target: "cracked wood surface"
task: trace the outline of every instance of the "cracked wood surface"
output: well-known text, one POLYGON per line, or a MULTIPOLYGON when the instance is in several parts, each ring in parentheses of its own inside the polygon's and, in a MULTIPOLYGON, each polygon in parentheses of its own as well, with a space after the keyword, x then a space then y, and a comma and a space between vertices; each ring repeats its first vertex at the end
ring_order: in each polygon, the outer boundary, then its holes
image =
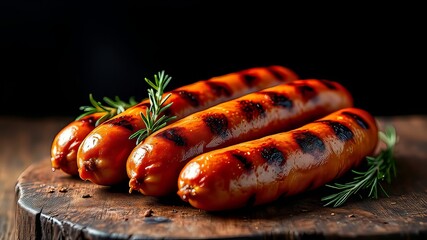
POLYGON ((59 171, 52 172, 50 165, 50 145, 54 136, 70 119, 46 119, 30 120, 11 118, 0 118, 0 239, 161 239, 212 238, 221 239, 229 238, 336 239, 348 239, 356 237, 363 239, 427 239, 427 142, 427 116, 400 116, 398 117, 378 117, 380 125, 391 124, 396 127, 399 138, 395 153, 398 165, 398 177, 388 189, 390 197, 377 200, 363 200, 353 199, 340 208, 323 207, 320 198, 326 194, 327 189, 319 189, 263 206, 221 213, 209 213, 195 209, 175 197, 160 199, 143 196, 138 193, 128 194, 128 186, 108 187, 98 186, 67 175, 59 171))

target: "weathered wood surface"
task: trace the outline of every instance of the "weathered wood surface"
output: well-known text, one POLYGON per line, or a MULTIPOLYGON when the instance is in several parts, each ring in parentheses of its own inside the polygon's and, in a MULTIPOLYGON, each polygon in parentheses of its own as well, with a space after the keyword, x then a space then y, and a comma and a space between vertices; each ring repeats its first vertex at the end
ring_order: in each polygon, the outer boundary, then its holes
MULTIPOLYGON (((427 116, 405 116, 407 117, 380 118, 381 125, 391 123, 396 127, 399 137, 396 153, 398 164, 398 178, 387 189, 391 197, 377 200, 353 199, 340 208, 322 207, 321 197, 327 194, 328 189, 320 189, 263 206, 221 213, 209 213, 195 209, 175 197, 160 199, 144 196, 138 193, 129 194, 126 186, 113 188, 98 186, 67 175, 59 171, 51 172, 49 157, 30 165, 20 175, 16 184, 16 235, 18 239, 169 239, 207 238, 214 239, 234 238, 285 239, 348 239, 357 237, 357 239, 427 239, 427 116), (152 210, 152 216, 145 216, 147 210, 152 210)), ((43 147, 50 149, 50 138, 43 147)), ((10 229, 10 221, 5 229, 10 229)), ((6 213, 10 217, 10 208, 6 213)))
POLYGON ((15 194, 15 185, 18 177, 27 167, 36 162, 44 161, 49 157, 50 151, 50 145, 56 133, 67 123, 72 120, 69 118, 48 118, 30 119, 15 117, 0 117, 0 240, 15 240, 16 239, 15 211, 14 211, 16 203, 15 194))

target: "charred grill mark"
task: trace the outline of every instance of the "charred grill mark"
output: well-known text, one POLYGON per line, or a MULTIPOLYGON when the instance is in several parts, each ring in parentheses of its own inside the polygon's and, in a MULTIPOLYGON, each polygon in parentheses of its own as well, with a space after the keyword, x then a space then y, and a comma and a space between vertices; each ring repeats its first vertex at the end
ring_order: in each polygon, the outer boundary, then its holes
POLYGON ((228 85, 224 84, 217 83, 213 82, 206 81, 205 83, 208 85, 212 92, 215 96, 220 96, 224 95, 228 97, 230 97, 232 94, 232 92, 228 85))
POLYGON ((258 76, 256 76, 252 74, 246 73, 242 73, 242 75, 241 76, 246 85, 250 87, 254 85, 256 81, 257 79, 258 81, 258 76))
POLYGON ((267 70, 277 79, 281 81, 284 81, 285 80, 285 76, 284 76, 278 71, 274 68, 273 67, 269 67, 265 69, 267 70))
POLYGON ((279 106, 287 108, 292 108, 293 106, 293 102, 286 96, 282 94, 279 94, 275 92, 265 91, 267 92, 263 92, 263 94, 267 95, 271 100, 275 106, 279 106))
POLYGON ((119 126, 127 129, 131 131, 132 133, 134 130, 134 129, 131 123, 131 121, 133 118, 129 116, 123 116, 121 117, 113 118, 108 121, 104 122, 105 125, 107 123, 115 126, 119 126))
POLYGON ((200 104, 197 94, 195 93, 183 90, 178 90, 174 91, 171 91, 172 94, 175 94, 186 100, 186 101, 190 103, 190 105, 194 107, 198 107, 200 104))
POLYGON ((326 86, 328 89, 335 90, 337 89, 336 85, 331 81, 322 79, 323 80, 319 80, 319 82, 326 86))
POLYGON ((237 152, 232 152, 231 155, 243 164, 244 169, 248 170, 252 168, 252 162, 251 162, 242 154, 236 151, 237 152))
POLYGON ((270 164, 275 163, 279 163, 277 164, 281 165, 285 162, 285 158, 282 152, 275 147, 273 146, 265 146, 261 151, 261 156, 270 164))
POLYGON ((347 127, 344 125, 338 122, 329 120, 320 120, 315 122, 318 122, 323 123, 327 125, 332 128, 336 136, 342 141, 347 141, 353 138, 354 136, 353 132, 347 127))
POLYGON ((293 137, 303 152, 306 153, 316 156, 319 154, 323 153, 326 149, 325 145, 321 138, 320 138, 313 133, 309 131, 296 131, 298 132, 294 132, 293 137))
POLYGON ((239 100, 240 108, 245 114, 246 119, 249 121, 250 121, 258 117, 265 117, 265 110, 262 104, 247 100, 241 100, 240 102, 239 100))
POLYGON ((228 135, 227 128, 228 130, 228 121, 227 117, 223 114, 213 113, 215 114, 211 114, 204 116, 203 115, 203 120, 213 134, 221 136, 222 138, 226 138, 228 135))
POLYGON ((180 133, 182 129, 183 128, 176 127, 175 128, 171 128, 164 131, 156 135, 156 137, 160 137, 164 138, 173 142, 178 146, 185 146, 186 144, 185 138, 181 136, 180 133))
POLYGON ((297 91, 301 94, 304 100, 307 101, 317 96, 317 92, 316 91, 313 87, 307 85, 301 84, 303 85, 297 85, 296 87, 297 91))
POLYGON ((256 201, 256 195, 254 192, 248 199, 246 203, 246 206, 249 207, 254 206, 254 205, 256 201))
POLYGON ((163 111, 163 114, 166 116, 171 116, 176 115, 172 113, 174 112, 170 109, 172 108, 167 108, 167 109, 163 111))
POLYGON ((364 129, 369 129, 370 127, 368 123, 361 117, 358 115, 351 112, 345 111, 343 111, 342 114, 345 115, 346 115, 354 119, 358 125, 364 129))

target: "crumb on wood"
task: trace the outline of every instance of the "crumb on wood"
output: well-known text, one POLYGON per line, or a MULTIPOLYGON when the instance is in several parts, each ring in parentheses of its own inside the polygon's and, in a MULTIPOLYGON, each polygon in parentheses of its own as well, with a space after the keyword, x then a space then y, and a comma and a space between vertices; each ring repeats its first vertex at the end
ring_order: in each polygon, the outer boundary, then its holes
POLYGON ((48 186, 47 188, 47 192, 50 193, 54 193, 55 191, 55 187, 51 186, 48 186))
POLYGON ((85 198, 90 198, 93 196, 90 194, 84 194, 80 197, 85 198))
POLYGON ((336 214, 333 212, 329 215, 334 216, 336 214))
POLYGON ((151 209, 149 209, 144 212, 144 217, 151 217, 153 214, 155 212, 151 209))
POLYGON ((347 217, 352 218, 356 217, 355 216, 354 214, 350 214, 348 215, 347 216, 347 217))
POLYGON ((61 187, 59 190, 59 192, 64 193, 68 192, 68 188, 66 187, 61 187))

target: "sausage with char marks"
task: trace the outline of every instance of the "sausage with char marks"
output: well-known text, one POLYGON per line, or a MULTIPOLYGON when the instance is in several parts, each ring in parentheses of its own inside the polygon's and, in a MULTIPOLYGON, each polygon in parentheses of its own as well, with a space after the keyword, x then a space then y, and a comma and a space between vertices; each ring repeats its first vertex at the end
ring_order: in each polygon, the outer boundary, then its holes
POLYGON ((345 108, 296 129, 241 143, 202 154, 192 159, 185 165, 180 173, 178 181, 178 195, 185 201, 197 208, 210 211, 218 211, 259 205, 269 203, 276 200, 282 196, 296 195, 305 191, 315 189, 341 176, 352 168, 358 166, 363 159, 374 152, 378 143, 378 128, 375 118, 366 111, 358 108, 345 108))

